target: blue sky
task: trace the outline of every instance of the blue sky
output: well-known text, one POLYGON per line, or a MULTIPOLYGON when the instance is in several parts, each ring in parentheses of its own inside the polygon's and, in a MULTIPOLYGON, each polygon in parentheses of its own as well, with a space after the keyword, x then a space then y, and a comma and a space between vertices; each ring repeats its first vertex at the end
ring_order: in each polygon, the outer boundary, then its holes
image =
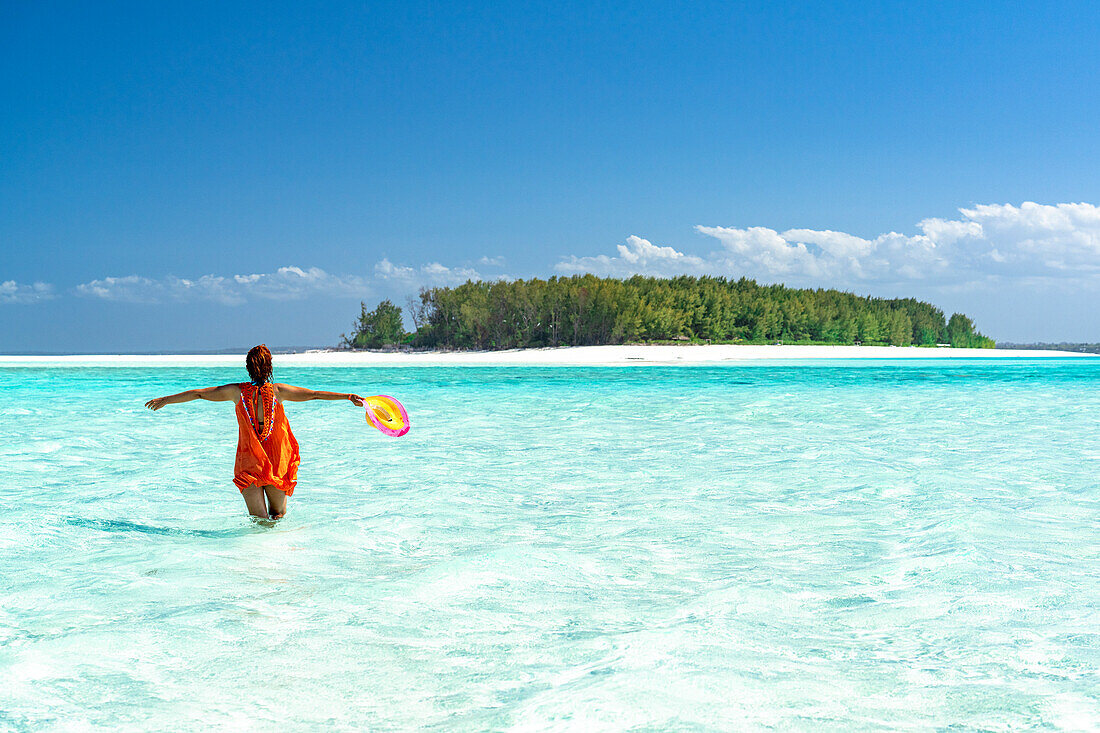
POLYGON ((352 322, 360 300, 404 299, 422 286, 478 277, 707 272, 891 296, 918 296, 974 316, 980 329, 999 340, 1100 340, 1100 170, 1099 11, 1089 4, 939 3, 340 4, 222 3, 0 3, 0 351, 132 351, 333 344, 352 322))

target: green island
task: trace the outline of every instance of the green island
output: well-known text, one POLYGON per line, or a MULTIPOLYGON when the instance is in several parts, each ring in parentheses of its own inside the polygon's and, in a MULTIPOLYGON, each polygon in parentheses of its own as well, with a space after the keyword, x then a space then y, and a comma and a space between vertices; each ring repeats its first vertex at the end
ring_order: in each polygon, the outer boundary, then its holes
POLYGON ((365 303, 351 333, 344 336, 343 349, 374 349, 398 346, 448 350, 489 350, 638 343, 686 342, 695 343, 887 345, 994 348, 994 341, 976 331, 972 320, 959 312, 946 319, 943 311, 929 303, 910 298, 892 299, 865 297, 832 289, 806 289, 757 284, 754 280, 704 276, 605 278, 589 275, 524 280, 470 281, 458 286, 426 288, 408 303, 414 331, 405 332, 402 309, 386 299, 369 312, 365 303))

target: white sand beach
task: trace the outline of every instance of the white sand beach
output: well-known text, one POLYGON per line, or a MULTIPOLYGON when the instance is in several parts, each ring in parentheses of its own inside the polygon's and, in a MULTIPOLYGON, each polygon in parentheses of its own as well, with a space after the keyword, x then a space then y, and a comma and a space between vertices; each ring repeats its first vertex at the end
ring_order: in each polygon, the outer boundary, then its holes
MULTIPOLYGON (((1088 357, 1093 355, 1067 351, 859 346, 747 345, 608 345, 604 346, 570 347, 493 351, 431 352, 317 351, 274 355, 276 365, 315 366, 574 366, 679 365, 731 362, 827 360, 832 359, 903 360, 920 359, 978 359, 1088 357)), ((0 367, 27 365, 168 366, 179 365, 211 366, 240 364, 244 351, 240 354, 196 355, 126 355, 0 356, 0 367)))

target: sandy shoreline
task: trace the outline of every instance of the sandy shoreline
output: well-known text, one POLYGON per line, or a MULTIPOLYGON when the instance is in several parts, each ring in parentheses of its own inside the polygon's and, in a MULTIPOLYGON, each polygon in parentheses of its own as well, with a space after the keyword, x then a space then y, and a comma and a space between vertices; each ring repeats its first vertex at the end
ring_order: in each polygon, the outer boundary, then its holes
MULTIPOLYGON (((744 345, 613 345, 482 352, 437 352, 403 353, 321 351, 276 355, 275 364, 291 366, 575 366, 599 365, 603 366, 701 364, 729 362, 826 360, 831 359, 880 359, 896 360, 960 358, 989 359, 1077 357, 1089 358, 1093 355, 1062 351, 851 346, 744 345)), ((0 366, 146 366, 216 366, 241 364, 242 355, 96 355, 44 356, 0 356, 0 366)))

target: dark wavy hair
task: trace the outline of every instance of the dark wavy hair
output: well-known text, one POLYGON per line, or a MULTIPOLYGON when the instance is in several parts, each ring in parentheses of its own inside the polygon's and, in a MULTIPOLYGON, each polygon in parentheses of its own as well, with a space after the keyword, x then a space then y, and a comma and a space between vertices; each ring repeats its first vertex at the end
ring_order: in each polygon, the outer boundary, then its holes
POLYGON ((253 384, 260 385, 267 383, 271 380, 272 372, 272 356, 270 351, 265 344, 261 344, 252 348, 248 353, 246 357, 246 367, 253 384))

